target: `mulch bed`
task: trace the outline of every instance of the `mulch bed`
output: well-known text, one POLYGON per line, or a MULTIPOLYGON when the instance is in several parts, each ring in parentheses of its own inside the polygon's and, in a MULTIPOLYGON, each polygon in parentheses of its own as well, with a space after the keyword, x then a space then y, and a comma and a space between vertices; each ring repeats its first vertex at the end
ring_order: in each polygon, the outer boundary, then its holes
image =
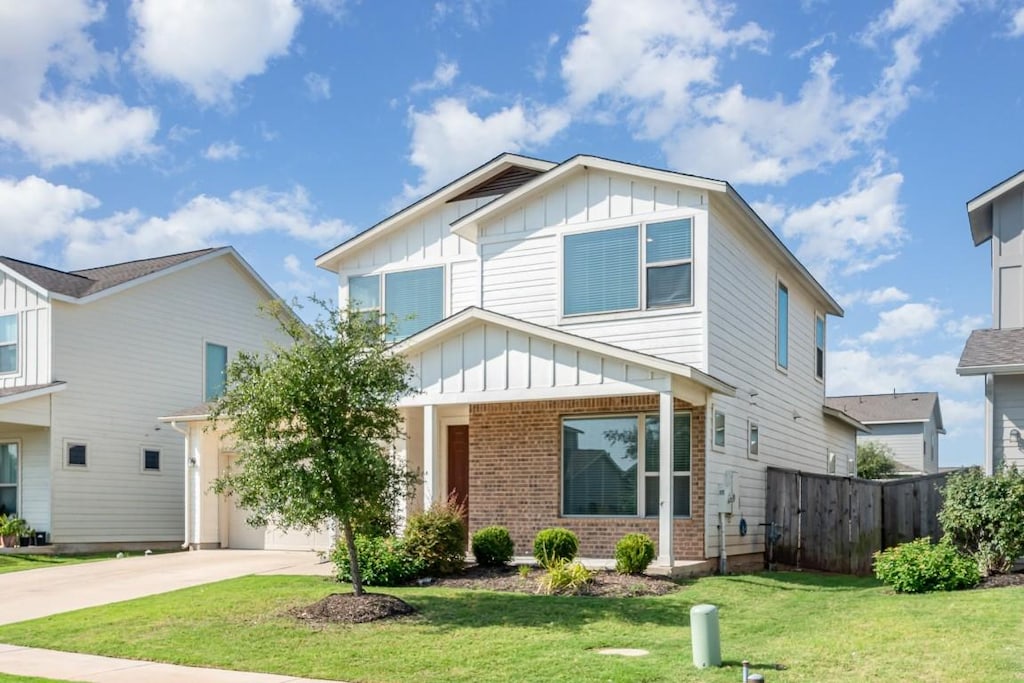
POLYGON ((334 593, 313 604, 293 610, 292 615, 299 619, 319 623, 364 623, 376 620, 412 614, 416 611, 412 606, 393 596, 368 592, 360 596, 349 593, 334 593))
MULTIPOLYGON (((483 567, 476 565, 470 565, 460 574, 435 579, 429 585, 449 588, 472 589, 536 594, 540 591, 539 579, 544 575, 544 571, 534 566, 526 577, 520 575, 518 567, 483 567)), ((680 585, 666 577, 642 575, 621 575, 612 571, 595 571, 593 581, 580 595, 600 597, 630 597, 663 595, 679 589, 680 585)))
POLYGON ((981 582, 977 587, 979 589, 998 588, 1016 586, 1024 586, 1024 572, 1017 571, 1012 573, 992 575, 983 578, 981 582))

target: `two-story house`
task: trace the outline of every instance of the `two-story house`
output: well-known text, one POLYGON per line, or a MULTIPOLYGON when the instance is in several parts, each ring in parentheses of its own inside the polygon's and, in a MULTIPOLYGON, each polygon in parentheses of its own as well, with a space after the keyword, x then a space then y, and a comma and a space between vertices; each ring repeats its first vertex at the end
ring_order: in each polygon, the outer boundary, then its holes
POLYGON ((992 328, 973 331, 967 341, 956 372, 962 376, 982 376, 985 383, 985 422, 984 435, 985 469, 990 475, 1004 465, 1024 466, 1024 317, 1024 170, 971 199, 966 205, 972 237, 976 247, 991 241, 992 299, 992 328))
POLYGON ((339 299, 397 319, 398 348, 414 367, 417 393, 402 402, 407 437, 395 447, 424 478, 411 511, 454 493, 467 504, 471 531, 492 523, 509 527, 521 555, 528 553, 537 530, 560 525, 579 534, 583 556, 611 558, 616 541, 626 532, 643 531, 657 540, 659 565, 717 557, 724 537, 729 556, 762 553, 766 465, 824 472, 830 459, 845 465, 854 458, 856 420, 824 405, 827 318, 843 310, 727 182, 580 155, 559 164, 505 153, 318 257, 315 264, 339 275, 339 299))
POLYGON ((894 459, 900 466, 901 475, 938 473, 939 435, 945 434, 940 407, 939 395, 934 392, 920 392, 898 393, 894 392, 887 394, 837 396, 826 398, 826 404, 844 412, 870 428, 870 433, 859 433, 857 437, 858 446, 872 441, 881 444, 891 450, 894 459))
POLYGON ((175 546, 184 538, 185 460, 182 456, 182 435, 155 419, 178 408, 216 397, 222 391, 227 360, 239 350, 261 350, 268 339, 280 339, 275 321, 259 315, 258 304, 278 297, 232 248, 202 250, 96 268, 67 272, 0 256, 0 512, 19 516, 60 546, 175 546))

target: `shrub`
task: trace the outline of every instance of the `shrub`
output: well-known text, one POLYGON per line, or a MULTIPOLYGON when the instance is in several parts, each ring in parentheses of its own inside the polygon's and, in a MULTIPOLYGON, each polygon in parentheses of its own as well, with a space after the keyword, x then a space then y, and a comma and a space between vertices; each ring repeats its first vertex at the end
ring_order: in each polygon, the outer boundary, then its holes
POLYGON ((929 538, 922 538, 874 553, 874 575, 899 593, 919 593, 941 590, 946 591, 973 587, 981 580, 980 572, 977 564, 973 559, 962 554, 946 540, 934 545, 929 538))
POLYGON ((567 529, 555 527, 541 530, 535 537, 533 548, 533 554, 539 564, 547 569, 557 561, 570 561, 576 557, 578 550, 578 539, 575 534, 567 529))
MULTIPOLYGON (((356 549, 359 560, 363 584, 371 586, 392 586, 405 583, 416 577, 420 572, 421 566, 418 560, 410 555, 402 540, 394 537, 378 537, 357 535, 355 539, 356 549)), ((340 581, 351 582, 349 557, 344 541, 340 541, 334 548, 331 558, 337 568, 337 576, 340 581)))
POLYGON ((884 444, 874 441, 870 441, 857 446, 857 476, 866 479, 883 479, 892 477, 896 473, 897 464, 893 457, 893 450, 884 444))
POLYGON ((655 556, 655 547, 653 542, 646 534, 638 533, 631 533, 622 537, 615 546, 616 571, 621 574, 628 574, 633 575, 642 574, 653 560, 655 556))
POLYGON ((453 496, 443 503, 436 503, 427 510, 409 517, 404 538, 406 548, 411 555, 420 561, 423 572, 429 574, 448 574, 461 570, 465 564, 466 546, 466 526, 463 518, 464 507, 458 504, 453 496))
POLYGON ((974 556, 985 573, 1001 573, 1010 570, 1016 558, 1024 555, 1024 475, 1014 467, 1002 469, 991 477, 987 477, 976 467, 950 476, 942 492, 944 504, 938 516, 946 538, 962 551, 974 556))
POLYGON ((558 593, 565 593, 578 594, 586 591, 593 580, 594 572, 585 568, 582 564, 564 559, 557 559, 548 565, 546 573, 539 581, 539 589, 549 594, 558 593))
POLYGON ((484 566, 501 566, 511 561, 514 555, 514 543, 507 529, 500 526, 490 526, 479 530, 473 535, 471 544, 472 552, 478 564, 484 566))

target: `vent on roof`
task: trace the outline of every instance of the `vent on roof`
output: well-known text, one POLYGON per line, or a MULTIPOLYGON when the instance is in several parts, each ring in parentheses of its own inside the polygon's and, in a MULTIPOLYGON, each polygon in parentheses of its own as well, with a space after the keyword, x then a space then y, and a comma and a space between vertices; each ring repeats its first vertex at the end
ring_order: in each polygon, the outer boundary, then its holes
POLYGON ((502 195, 519 187, 543 172, 538 170, 522 167, 514 166, 503 171, 490 179, 471 188, 448 201, 449 203, 474 198, 502 195))

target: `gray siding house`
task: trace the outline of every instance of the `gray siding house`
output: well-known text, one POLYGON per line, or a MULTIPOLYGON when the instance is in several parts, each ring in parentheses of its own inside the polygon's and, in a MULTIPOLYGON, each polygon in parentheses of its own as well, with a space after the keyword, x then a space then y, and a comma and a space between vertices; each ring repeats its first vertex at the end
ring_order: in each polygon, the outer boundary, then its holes
POLYGON ((894 457, 904 474, 929 474, 938 472, 938 436, 945 433, 943 425, 938 394, 933 392, 895 393, 888 394, 827 397, 826 405, 846 413, 871 429, 869 433, 859 432, 857 436, 857 446, 870 442, 880 443, 892 450, 894 457))
POLYGON ((992 328, 973 331, 965 346, 957 370, 961 376, 980 376, 985 378, 985 470, 990 474, 1005 464, 1024 466, 1024 354, 1024 169, 969 201, 967 209, 973 240, 976 246, 991 241, 992 285, 992 328))

